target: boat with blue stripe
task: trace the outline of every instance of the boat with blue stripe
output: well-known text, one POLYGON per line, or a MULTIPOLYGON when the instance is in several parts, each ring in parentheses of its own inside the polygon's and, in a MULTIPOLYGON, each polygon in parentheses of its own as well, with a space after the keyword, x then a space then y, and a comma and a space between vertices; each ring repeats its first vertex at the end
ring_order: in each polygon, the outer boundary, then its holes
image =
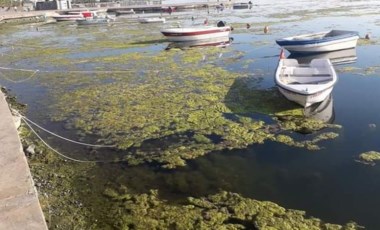
POLYGON ((312 53, 327 52, 348 49, 355 48, 360 35, 356 31, 336 30, 331 30, 317 33, 307 34, 290 37, 279 39, 275 42, 280 46, 292 53, 312 53))

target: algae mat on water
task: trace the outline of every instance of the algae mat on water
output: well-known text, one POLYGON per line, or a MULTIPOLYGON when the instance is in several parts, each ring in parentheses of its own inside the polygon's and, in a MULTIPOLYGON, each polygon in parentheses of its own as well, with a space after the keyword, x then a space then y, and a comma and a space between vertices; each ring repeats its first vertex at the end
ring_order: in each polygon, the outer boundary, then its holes
MULTIPOLYGON (((185 165, 185 160, 195 158, 209 152, 229 148, 244 148, 251 144, 272 140, 300 147, 307 147, 311 149, 319 149, 315 142, 284 142, 283 134, 278 138, 263 121, 254 119, 254 113, 279 114, 302 114, 302 111, 280 96, 276 89, 264 90, 257 89, 258 79, 252 78, 243 73, 238 73, 224 69, 219 58, 225 50, 214 48, 205 49, 173 50, 160 52, 156 55, 133 53, 116 56, 95 57, 92 62, 101 64, 108 63, 108 69, 117 67, 121 63, 129 68, 130 72, 86 75, 45 76, 47 80, 41 79, 54 93, 57 102, 51 109, 54 121, 65 121, 70 126, 83 131, 87 134, 100 136, 99 141, 109 144, 115 144, 117 148, 125 150, 125 159, 130 164, 138 164, 146 162, 156 162, 167 168, 172 168, 185 165)), ((327 126, 323 123, 312 121, 313 131, 327 126)), ((286 130, 297 130, 297 127, 289 128, 289 121, 279 123, 286 130)), ((308 124, 306 119, 302 118, 302 125, 308 124)))
POLYGON ((30 131, 22 127, 21 132, 24 147, 34 145, 36 153, 27 155, 33 176, 40 195, 40 202, 50 229, 290 229, 348 229, 362 229, 364 228, 352 222, 343 225, 329 224, 317 218, 307 216, 305 211, 286 209, 272 202, 246 198, 236 193, 222 191, 205 196, 184 198, 176 202, 164 200, 159 195, 159 190, 152 189, 153 183, 143 189, 148 192, 138 192, 140 184, 148 177, 152 180, 158 179, 155 174, 154 170, 147 170, 138 166, 125 168, 120 164, 107 165, 103 164, 69 162, 61 159, 53 152, 49 150, 40 142, 35 140, 30 131), (130 187, 117 178, 126 176, 133 186, 130 187), (110 180, 110 174, 114 176, 114 180, 110 180), (120 170, 128 171, 122 174, 120 170))
MULTIPOLYGON (((42 33, 52 34, 57 36, 47 36, 42 42, 38 39, 26 39, 20 34, 14 35, 18 44, 23 44, 27 47, 14 51, 9 48, 10 57, 1 59, 10 65, 35 67, 40 69, 31 79, 32 84, 39 84, 50 93, 47 112, 53 122, 64 122, 65 128, 89 137, 97 137, 99 143, 114 144, 122 157, 116 161, 126 161, 132 165, 150 162, 169 168, 185 165, 186 160, 195 158, 210 152, 224 149, 245 148, 249 145, 270 140, 308 149, 319 149, 318 142, 328 138, 334 138, 338 135, 315 136, 311 135, 299 141, 288 135, 293 131, 309 132, 319 130, 329 125, 302 117, 302 110, 282 97, 275 88, 259 89, 260 78, 251 75, 248 67, 237 69, 236 64, 246 65, 251 60, 243 60, 246 52, 228 48, 205 47, 197 49, 175 50, 166 50, 162 47, 159 35, 142 30, 129 34, 117 26, 98 29, 92 28, 82 29, 69 26, 57 28, 47 26, 42 33), (254 116, 258 113, 267 114, 267 120, 272 120, 270 125, 254 116), (47 65, 47 72, 40 68, 47 65), (46 45, 46 49, 34 48, 46 45), (277 116, 274 120, 269 116, 277 116)), ((14 81, 23 79, 14 72, 2 70, 2 75, 14 81)), ((28 32, 37 38, 43 36, 34 30, 28 32)), ((71 157, 87 158, 85 153, 71 157)), ((110 155, 104 154, 108 158, 116 159, 110 155)))

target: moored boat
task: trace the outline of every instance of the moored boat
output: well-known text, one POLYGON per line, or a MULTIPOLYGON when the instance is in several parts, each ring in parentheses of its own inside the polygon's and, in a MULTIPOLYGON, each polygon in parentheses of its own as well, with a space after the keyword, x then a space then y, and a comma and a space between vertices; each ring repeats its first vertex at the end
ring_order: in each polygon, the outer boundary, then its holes
POLYGON ((123 15, 128 15, 135 14, 135 11, 132 9, 128 10, 119 10, 115 12, 116 16, 123 15))
MULTIPOLYGON (((215 38, 220 37, 229 37, 231 30, 231 26, 226 26, 223 22, 223 26, 204 26, 176 28, 171 28, 161 29, 161 33, 166 37, 167 37, 169 41, 189 41, 207 39, 215 38)), ((222 24, 217 23, 220 25, 222 24)))
POLYGON ((307 107, 315 103, 323 101, 332 92, 333 88, 337 81, 337 75, 329 59, 314 59, 308 64, 299 64, 296 59, 280 59, 275 75, 275 82, 279 90, 288 100, 293 101, 305 107, 307 107))
POLYGON ((327 52, 341 50, 346 49, 355 48, 359 37, 358 33, 354 31, 336 30, 332 30, 328 31, 316 33, 300 35, 296 36, 279 39, 275 40, 277 44, 292 53, 306 53, 327 52))
POLYGON ((88 11, 70 11, 72 12, 67 12, 67 14, 57 15, 55 16, 51 16, 58 22, 65 21, 74 21, 82 19, 91 18, 93 17, 94 12, 88 11))
POLYGON ((249 8, 249 4, 247 3, 239 2, 241 3, 234 3, 233 5, 233 9, 248 9, 249 8))
POLYGON ((138 18, 138 22, 143 23, 164 23, 166 22, 165 18, 159 17, 155 17, 151 18, 138 18))
POLYGON ((109 18, 82 18, 84 19, 80 19, 76 20, 77 24, 80 25, 96 25, 107 24, 111 22, 113 20, 109 18))

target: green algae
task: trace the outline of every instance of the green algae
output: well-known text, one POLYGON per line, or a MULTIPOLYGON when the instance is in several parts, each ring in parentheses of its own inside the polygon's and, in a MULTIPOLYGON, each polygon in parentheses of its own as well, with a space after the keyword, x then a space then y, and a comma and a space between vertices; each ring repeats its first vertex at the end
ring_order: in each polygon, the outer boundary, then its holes
POLYGON ((371 66, 364 68, 359 68, 350 66, 346 66, 348 67, 345 67, 337 69, 337 72, 344 73, 348 72, 349 73, 353 73, 357 75, 364 76, 376 76, 380 73, 379 72, 380 67, 378 66, 371 66))
POLYGON ((287 130, 289 130, 301 133, 307 134, 324 129, 325 128, 342 128, 338 125, 328 124, 320 120, 315 119, 297 115, 300 111, 296 111, 296 114, 290 115, 292 116, 286 115, 277 116, 277 118, 282 129, 287 130))
POLYGON ((15 109, 21 113, 25 113, 26 109, 26 105, 19 102, 18 103, 17 97, 12 95, 5 87, 0 87, 0 91, 6 96, 5 98, 8 104, 10 104, 13 109, 15 109))
MULTIPOLYGON (((109 28, 87 31, 65 27, 55 32, 62 36, 78 42, 73 46, 57 45, 49 46, 45 49, 32 49, 39 46, 37 41, 28 41, 24 44, 30 47, 14 54, 11 62, 33 62, 38 66, 49 63, 50 68, 63 69, 63 72, 39 72, 36 82, 48 90, 51 96, 49 115, 53 122, 64 122, 66 127, 77 131, 80 136, 97 137, 96 142, 115 145, 123 154, 119 161, 126 161, 131 165, 146 163, 157 163, 167 169, 185 165, 187 160, 202 156, 210 152, 225 149, 234 149, 245 148, 249 145, 263 143, 267 140, 275 140, 275 136, 265 122, 251 118, 257 113, 275 117, 288 116, 302 116, 302 110, 284 98, 276 88, 259 89, 260 78, 243 73, 227 70, 226 66, 233 64, 245 56, 245 52, 210 47, 182 50, 170 50, 158 52, 142 52, 133 49, 162 42, 154 33, 144 37, 145 32, 137 30, 124 37, 125 33, 109 28), (108 49, 123 50, 122 53, 113 54, 81 56, 78 52, 98 53, 108 49), (92 69, 88 72, 80 70, 88 65, 92 69), (223 53, 228 53, 227 57, 223 57, 223 53), (165 143, 162 147, 156 143, 165 143), (76 33, 75 40, 72 33, 76 33)), ((280 129, 301 132, 306 130, 310 132, 323 129, 328 126, 315 122, 308 122, 304 120, 283 122, 275 119, 280 129)), ((41 44, 50 44, 52 40, 48 38, 41 44)), ((246 61, 242 64, 247 67, 253 61, 246 61)), ((23 43, 25 39, 21 39, 18 43, 23 43)), ((302 147, 307 144, 297 144, 302 147)))
MULTIPOLYGON (((123 177, 109 170, 105 171, 99 165, 89 162, 85 164, 66 161, 61 159, 34 137, 29 130, 22 127, 20 131, 24 148, 32 144, 36 147, 36 154, 28 155, 28 159, 32 174, 39 193, 40 202, 46 218, 49 229, 168 229, 301 229, 361 229, 364 228, 352 222, 343 225, 329 224, 317 218, 307 216, 304 211, 287 209, 269 201, 260 201, 242 196, 236 193, 222 191, 213 195, 198 197, 191 197, 175 202, 171 202, 160 198, 158 189, 150 188, 148 192, 139 193, 137 187, 128 187, 122 183, 123 177), (116 180, 112 183, 104 173, 115 175, 116 180)), ((142 171, 135 175, 127 176, 128 181, 135 180, 135 186, 141 185, 142 177, 152 177, 154 172, 142 171)), ((247 123, 251 121, 247 118, 241 118, 240 122, 247 123)), ((128 170, 138 170, 130 167, 128 170)), ((185 190, 190 189, 183 185, 185 190)))
POLYGON ((294 140, 292 137, 281 134, 277 135, 274 139, 274 141, 285 144, 290 146, 302 148, 305 148, 309 150, 319 150, 322 148, 317 144, 320 142, 324 140, 328 140, 338 138, 339 134, 332 132, 325 132, 327 133, 322 133, 318 135, 312 139, 311 140, 299 141, 294 140))
MULTIPOLYGON (((300 114, 301 110, 294 107, 293 103, 289 102, 281 96, 275 88, 267 90, 257 90, 256 86, 259 80, 254 78, 242 77, 238 74, 204 62, 202 54, 211 56, 221 51, 213 49, 195 49, 188 52, 178 51, 162 52, 155 56, 139 54, 97 58, 114 64, 123 62, 132 69, 147 69, 154 65, 155 72, 142 72, 138 75, 134 72, 115 74, 101 74, 70 77, 48 75, 40 77, 41 81, 49 76, 49 80, 42 83, 55 90, 57 104, 53 107, 52 119, 56 121, 66 121, 71 126, 82 131, 86 134, 99 136, 100 140, 108 144, 116 144, 118 148, 126 150, 123 160, 132 165, 140 164, 146 162, 157 162, 165 168, 172 168, 185 165, 187 159, 193 159, 214 150, 245 148, 251 144, 262 143, 266 140, 273 140, 274 136, 262 121, 247 118, 244 114, 255 113, 290 115, 300 114), (169 142, 162 148, 152 148, 146 149, 142 147, 152 141, 160 141, 169 142), (238 120, 229 119, 226 114, 236 114, 238 120), (217 136, 220 141, 214 142, 208 136, 217 136), (173 137, 177 135, 176 142, 164 141, 173 137)), ((319 124, 313 126, 306 122, 293 123, 293 130, 311 129, 318 130, 327 127, 315 122, 311 124, 319 124)), ((291 129, 289 123, 281 126, 285 130, 291 129)))
POLYGON ((380 159, 380 152, 372 151, 368 151, 370 152, 361 153, 359 156, 359 162, 362 162, 368 164, 374 165, 376 161, 379 161, 380 159))
POLYGON ((108 201, 114 203, 115 209, 108 216, 115 217, 120 220, 114 227, 121 229, 125 228, 144 229, 167 229, 171 228, 178 229, 360 229, 364 228, 352 222, 343 226, 339 225, 326 223, 317 218, 311 217, 307 217, 305 211, 286 209, 274 203, 266 201, 258 201, 253 199, 245 198, 236 193, 227 192, 223 191, 216 194, 200 198, 189 197, 188 200, 180 205, 172 205, 166 201, 158 199, 158 191, 152 190, 148 193, 144 194, 132 195, 127 197, 122 193, 113 192, 114 197, 108 201), (114 202, 114 200, 124 200, 121 202, 114 202))
POLYGON ((36 140, 30 130, 23 125, 19 130, 24 150, 29 146, 33 145, 35 150, 35 154, 27 154, 28 161, 35 185, 39 194, 39 200, 49 229, 89 229, 88 227, 92 225, 93 218, 90 210, 84 208, 80 195, 73 184, 79 172, 83 175, 87 171, 93 167, 94 163, 80 164, 76 162, 70 162, 60 158, 53 152, 47 149, 45 145, 41 142, 36 140))
POLYGON ((357 45, 359 46, 374 45, 378 44, 380 42, 377 40, 369 39, 361 38, 360 40, 359 38, 357 45))

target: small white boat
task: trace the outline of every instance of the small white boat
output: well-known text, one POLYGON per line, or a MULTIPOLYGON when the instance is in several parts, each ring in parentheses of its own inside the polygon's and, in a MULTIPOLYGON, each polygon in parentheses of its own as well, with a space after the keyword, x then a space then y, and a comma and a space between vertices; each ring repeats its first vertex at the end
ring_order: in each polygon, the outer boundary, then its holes
POLYGON ((195 40, 208 39, 220 37, 229 37, 231 30, 231 26, 227 26, 223 25, 225 26, 204 26, 176 28, 172 28, 162 29, 161 32, 170 41, 178 42, 179 41, 191 41, 195 40))
POLYGON ((79 19, 85 19, 82 14, 75 15, 72 14, 68 15, 62 15, 52 16, 57 22, 68 21, 75 21, 79 19))
POLYGON ((275 75, 275 82, 279 90, 288 100, 293 101, 305 107, 307 107, 315 103, 323 101, 332 92, 333 88, 337 81, 337 75, 329 59, 314 59, 307 65, 298 63, 297 59, 280 59, 275 75))
POLYGON ((239 2, 241 3, 234 3, 233 5, 233 9, 247 9, 249 8, 249 4, 244 2, 239 2))
POLYGON ((310 63, 311 60, 316 59, 324 59, 328 58, 331 62, 333 65, 337 65, 348 64, 356 62, 357 58, 356 51, 356 48, 348 49, 336 51, 319 53, 310 53, 306 54, 298 53, 293 53, 287 58, 292 59, 297 59, 299 63, 310 63))
POLYGON ((80 19, 76 20, 77 24, 80 25, 96 25, 107 24, 111 22, 113 20, 109 18, 82 18, 84 19, 80 19))
POLYGON ((75 21, 80 19, 91 18, 93 17, 93 12, 87 11, 70 11, 72 12, 67 12, 67 14, 61 15, 52 16, 57 22, 66 21, 75 21))
POLYGON ((354 31, 336 30, 332 30, 328 31, 316 33, 300 35, 296 36, 279 39, 275 40, 277 44, 292 53, 304 53, 327 52, 341 50, 346 49, 355 48, 359 37, 358 33, 354 31))
POLYGON ((116 16, 122 15, 126 15, 135 14, 135 11, 132 9, 128 10, 119 10, 115 12, 116 16))
POLYGON ((152 18, 138 18, 138 22, 143 23, 164 23, 166 22, 165 18, 159 17, 156 17, 152 18))

